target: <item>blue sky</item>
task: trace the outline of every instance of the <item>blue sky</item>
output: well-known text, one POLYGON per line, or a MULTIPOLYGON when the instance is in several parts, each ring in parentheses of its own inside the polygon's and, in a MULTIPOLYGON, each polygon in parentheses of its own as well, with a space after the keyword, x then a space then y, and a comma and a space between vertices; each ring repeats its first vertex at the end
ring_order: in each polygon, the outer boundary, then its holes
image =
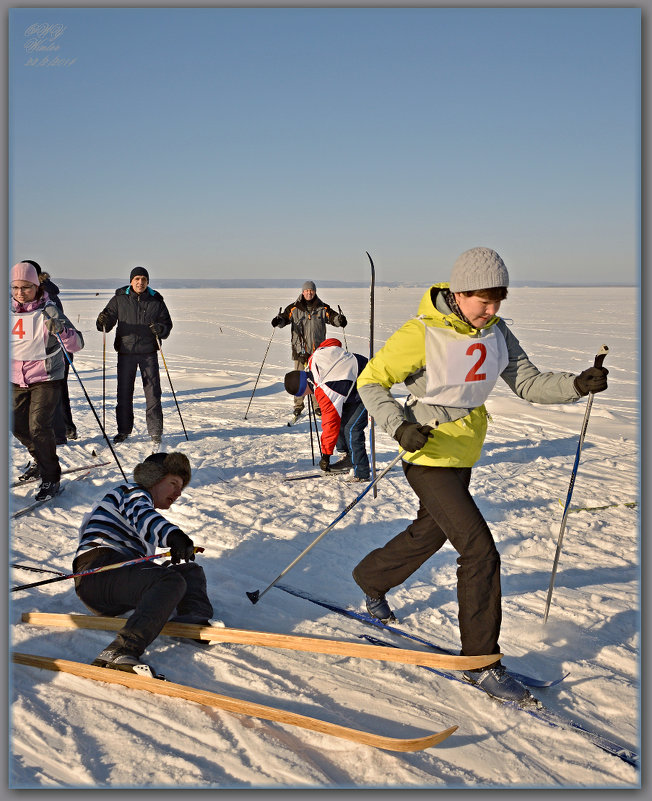
POLYGON ((155 277, 368 279, 367 250, 375 259, 378 281, 446 281, 457 254, 478 244, 494 248, 504 257, 513 280, 596 283, 639 281, 640 197, 640 9, 569 9, 317 8, 73 9, 43 8, 10 10, 9 113, 10 196, 9 261, 36 259, 56 277, 126 277, 134 264, 144 264, 155 277))

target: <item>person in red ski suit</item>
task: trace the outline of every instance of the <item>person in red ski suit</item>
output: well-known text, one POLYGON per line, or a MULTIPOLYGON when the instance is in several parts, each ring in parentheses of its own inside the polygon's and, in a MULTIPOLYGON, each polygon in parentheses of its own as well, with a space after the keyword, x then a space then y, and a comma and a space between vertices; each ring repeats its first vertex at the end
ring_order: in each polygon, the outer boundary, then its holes
POLYGON ((368 415, 357 391, 356 384, 358 376, 367 364, 367 357, 349 352, 342 348, 340 340, 331 337, 320 344, 307 362, 307 371, 295 370, 286 374, 284 384, 287 392, 297 399, 313 393, 322 411, 321 459, 320 468, 327 472, 352 472, 352 481, 369 481, 370 467, 365 445, 365 431, 368 421, 368 415), (344 457, 331 466, 330 460, 336 447, 344 457))

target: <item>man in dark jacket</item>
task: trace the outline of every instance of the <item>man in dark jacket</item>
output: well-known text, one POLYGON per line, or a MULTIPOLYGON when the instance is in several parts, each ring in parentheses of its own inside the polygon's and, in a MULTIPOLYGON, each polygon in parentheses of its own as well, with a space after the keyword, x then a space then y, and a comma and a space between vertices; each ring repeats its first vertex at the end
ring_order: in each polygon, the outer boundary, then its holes
MULTIPOLYGON (((291 350, 295 370, 304 370, 309 359, 316 349, 326 338, 326 324, 344 328, 347 324, 347 319, 341 312, 337 313, 317 296, 315 283, 311 280, 303 283, 301 295, 270 321, 272 326, 282 328, 291 323, 291 350)), ((295 397, 294 402, 294 413, 288 425, 294 424, 304 409, 304 397, 295 397)), ((318 404, 315 404, 315 413, 321 414, 318 404)))
POLYGON ((98 316, 96 326, 99 331, 110 331, 117 322, 114 346, 118 353, 117 372, 117 395, 116 416, 118 432, 113 441, 120 444, 131 434, 134 420, 133 399, 136 371, 140 370, 146 402, 146 420, 148 432, 157 447, 161 440, 163 428, 160 376, 157 351, 161 340, 167 338, 172 328, 170 315, 161 294, 149 287, 149 273, 144 267, 138 266, 131 271, 129 285, 119 288, 104 309, 98 316))

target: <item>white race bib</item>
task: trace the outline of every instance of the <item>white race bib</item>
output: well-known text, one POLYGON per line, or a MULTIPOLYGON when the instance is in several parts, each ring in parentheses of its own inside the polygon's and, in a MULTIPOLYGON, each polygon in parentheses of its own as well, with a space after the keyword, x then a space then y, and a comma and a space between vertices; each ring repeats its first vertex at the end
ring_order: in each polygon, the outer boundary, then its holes
POLYGON ((431 404, 464 408, 476 408, 486 401, 499 376, 507 366, 509 359, 505 338, 498 327, 494 325, 480 332, 480 336, 472 338, 453 329, 426 326, 425 348, 426 352, 426 395, 418 400, 431 404))
POLYGON ((10 341, 12 349, 12 358, 19 361, 32 361, 43 360, 47 357, 46 350, 46 340, 42 312, 42 308, 32 312, 12 315, 12 326, 10 334, 10 341))

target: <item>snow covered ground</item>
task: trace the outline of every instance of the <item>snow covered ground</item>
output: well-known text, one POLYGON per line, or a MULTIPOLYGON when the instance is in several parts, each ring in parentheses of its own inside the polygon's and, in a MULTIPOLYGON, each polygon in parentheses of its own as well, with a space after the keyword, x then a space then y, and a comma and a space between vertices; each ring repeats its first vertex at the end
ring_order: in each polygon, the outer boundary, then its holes
MULTIPOLYGON (((416 753, 387 752, 318 733, 30 667, 14 666, 11 672, 10 786, 14 788, 468 788, 638 788, 639 771, 573 732, 554 729, 520 711, 501 706, 473 688, 413 666, 237 645, 201 649, 161 636, 145 654, 170 680, 389 736, 412 737, 458 725, 458 730, 440 746, 416 753)), ((586 404, 533 407, 515 397, 501 381, 488 404, 493 420, 471 487, 501 552, 504 597, 501 645, 508 666, 546 679, 571 674, 557 687, 537 691, 547 706, 638 752, 639 748, 639 509, 622 504, 639 500, 638 293, 634 288, 513 288, 501 311, 541 370, 582 370, 604 342, 608 345, 609 390, 595 397, 571 506, 614 506, 569 514, 548 622, 543 617, 554 552, 586 404)), ((357 641, 363 626, 273 588, 254 607, 244 593, 266 587, 363 489, 336 478, 283 482, 286 472, 313 468, 308 422, 284 426, 292 406, 281 379, 290 366, 288 329, 272 332, 270 319, 295 296, 286 290, 163 290, 175 324, 163 349, 189 440, 185 437, 163 365, 165 448, 184 450, 193 464, 193 480, 168 515, 206 550, 202 557, 216 614, 227 626, 357 641), (245 413, 268 345, 267 357, 246 420, 245 413)), ((397 465, 379 484, 376 500, 370 491, 284 579, 284 583, 361 610, 361 594, 350 573, 360 557, 406 527, 416 509, 415 498, 397 465)), ((55 503, 13 523, 10 562, 69 572, 82 514, 121 477, 115 462, 79 481, 71 481, 55 503)), ((388 597, 403 627, 452 649, 458 648, 455 551, 448 545, 388 597)), ((56 630, 19 623, 23 611, 86 612, 68 580, 11 594, 11 641, 17 651, 90 662, 112 636, 104 632, 56 630)), ((86 346, 74 363, 101 420, 102 416, 102 339, 93 322, 111 294, 69 290, 61 295, 67 312, 85 334, 86 346)), ((73 413, 81 438, 59 449, 63 467, 84 464, 92 455, 112 459, 76 377, 70 374, 73 413)), ((423 287, 376 289, 376 347, 416 311, 423 287)), ((365 289, 328 289, 321 297, 347 314, 346 343, 349 349, 367 354, 369 295, 365 289)), ((115 449, 127 474, 151 451, 144 424, 144 401, 137 383, 135 436, 115 449)), ((115 353, 107 336, 107 431, 114 435, 115 353)), ((377 464, 382 469, 397 455, 396 443, 377 429, 377 464)), ((13 568, 12 584, 28 583, 47 576, 13 568)), ((13 477, 25 462, 25 453, 12 439, 13 477)), ((10 492, 15 509, 35 490, 33 485, 10 492)))

